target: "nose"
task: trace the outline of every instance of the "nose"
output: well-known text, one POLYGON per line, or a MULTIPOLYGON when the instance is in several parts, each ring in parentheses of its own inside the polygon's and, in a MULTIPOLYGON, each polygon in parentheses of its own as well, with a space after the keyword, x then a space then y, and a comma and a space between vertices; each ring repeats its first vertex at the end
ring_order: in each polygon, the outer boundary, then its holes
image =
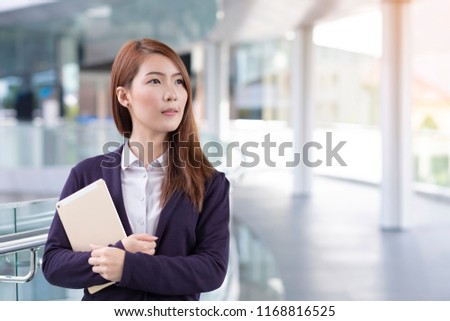
POLYGON ((166 90, 164 94, 164 100, 167 101, 175 101, 177 100, 177 96, 176 92, 173 88, 169 86, 166 90))

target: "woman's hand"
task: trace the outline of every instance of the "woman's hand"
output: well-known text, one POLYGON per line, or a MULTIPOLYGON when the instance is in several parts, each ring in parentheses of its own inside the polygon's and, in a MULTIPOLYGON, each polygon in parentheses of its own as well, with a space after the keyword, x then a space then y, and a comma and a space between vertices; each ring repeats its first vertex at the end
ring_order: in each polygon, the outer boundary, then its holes
POLYGON ((156 242, 158 238, 145 233, 139 234, 133 234, 123 239, 122 238, 122 243, 126 251, 133 253, 141 252, 147 254, 151 255, 155 254, 156 242))
POLYGON ((89 264, 93 265, 92 271, 99 274, 104 278, 110 281, 117 282, 121 280, 122 275, 125 256, 125 251, 117 248, 111 247, 106 247, 94 245, 91 245, 92 250, 91 255, 88 261, 89 264))

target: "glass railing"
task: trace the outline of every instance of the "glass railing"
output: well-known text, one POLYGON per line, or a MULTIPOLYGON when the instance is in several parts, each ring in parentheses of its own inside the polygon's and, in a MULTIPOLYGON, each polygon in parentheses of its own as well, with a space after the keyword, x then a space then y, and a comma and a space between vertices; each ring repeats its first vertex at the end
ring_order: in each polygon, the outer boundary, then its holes
MULTIPOLYGON (((0 242, 6 244, 11 242, 5 242, 9 237, 35 231, 44 232, 49 228, 52 219, 55 212, 55 205, 56 199, 35 200, 37 201, 0 204, 0 242)), ((37 268, 36 273, 30 282, 21 283, 13 282, 0 282, 0 300, 18 301, 29 300, 64 300, 81 298, 81 294, 80 290, 75 290, 65 289, 53 286, 48 283, 43 276, 40 267, 39 261, 43 254, 43 246, 36 246, 37 256, 36 264, 37 268)), ((7 277, 9 276, 14 277, 28 275, 30 268, 30 263, 31 259, 30 252, 31 248, 12 252, 6 254, 0 255, 0 276, 7 277)))
POLYGON ((280 300, 284 300, 284 286, 273 254, 268 250, 270 247, 257 237, 250 227, 242 223, 241 220, 233 219, 233 234, 236 244, 238 255, 240 289, 239 300, 263 301, 272 300, 270 301, 280 300))
POLYGON ((123 140, 117 131, 113 122, 109 120, 98 121, 98 119, 83 123, 67 122, 52 126, 47 126, 29 122, 13 122, 0 125, 0 147, 3 151, 0 156, 0 168, 7 169, 11 169, 24 167, 39 168, 46 167, 69 166, 87 157, 93 156, 102 153, 103 146, 108 142, 122 142, 123 140))

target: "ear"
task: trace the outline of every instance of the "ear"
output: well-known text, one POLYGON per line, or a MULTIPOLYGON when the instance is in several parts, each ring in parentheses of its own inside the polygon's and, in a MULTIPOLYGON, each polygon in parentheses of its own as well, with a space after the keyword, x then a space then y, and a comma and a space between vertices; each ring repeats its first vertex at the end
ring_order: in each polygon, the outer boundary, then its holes
POLYGON ((128 98, 128 92, 126 88, 121 86, 120 86, 116 88, 116 95, 121 105, 125 107, 129 107, 130 103, 129 99, 128 98))

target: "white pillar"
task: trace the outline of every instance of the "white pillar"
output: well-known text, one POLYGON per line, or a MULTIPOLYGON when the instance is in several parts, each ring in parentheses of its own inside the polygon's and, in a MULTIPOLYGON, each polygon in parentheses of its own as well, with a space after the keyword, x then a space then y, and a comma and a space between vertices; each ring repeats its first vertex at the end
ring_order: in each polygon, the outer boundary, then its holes
POLYGON ((410 36, 411 38, 410 5, 409 1, 401 0, 389 0, 382 3, 383 13, 383 47, 381 89, 381 120, 382 142, 382 174, 381 195, 382 199, 381 210, 381 228, 386 229, 402 229, 409 226, 411 221, 412 178, 411 127, 411 77, 410 73, 411 49, 410 36))
MULTIPOLYGON (((312 97, 313 81, 313 52, 312 27, 302 27, 296 31, 295 39, 293 40, 292 47, 292 114, 291 118, 293 131, 294 149, 295 153, 300 154, 303 158, 303 146, 308 142, 312 140, 312 132, 313 128, 312 119, 313 101, 312 97)), ((294 181, 294 196, 308 196, 311 192, 312 174, 312 170, 301 162, 294 169, 293 173, 294 181)))
POLYGON ((205 48, 205 130, 213 134, 220 139, 225 139, 228 128, 230 111, 229 98, 229 46, 225 43, 206 43, 205 48))
POLYGON ((220 125, 220 130, 219 137, 223 140, 227 140, 229 136, 230 112, 230 47, 228 43, 222 42, 220 46, 220 72, 219 79, 220 88, 219 86, 220 103, 219 107, 220 111, 220 115, 219 119, 220 125))

